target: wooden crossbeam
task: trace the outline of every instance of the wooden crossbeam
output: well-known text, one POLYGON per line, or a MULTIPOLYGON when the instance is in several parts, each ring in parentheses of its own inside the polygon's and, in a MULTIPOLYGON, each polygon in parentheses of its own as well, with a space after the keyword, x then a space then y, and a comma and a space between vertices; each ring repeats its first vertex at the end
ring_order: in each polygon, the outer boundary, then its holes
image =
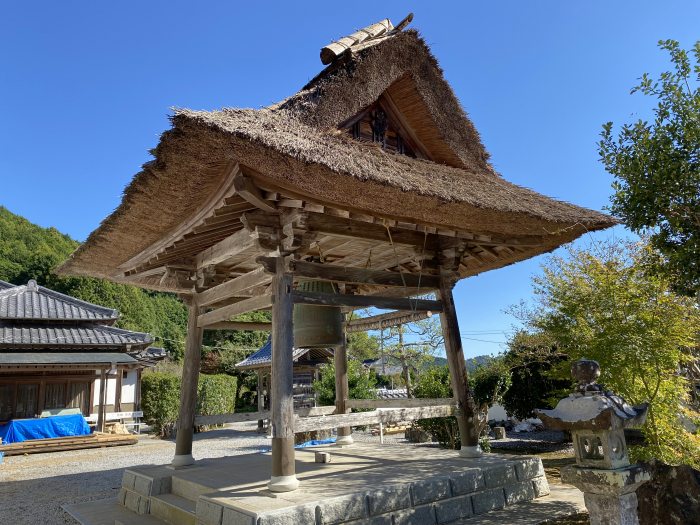
POLYGON ((430 312, 426 311, 414 312, 399 311, 385 314, 381 314, 373 316, 351 320, 346 323, 346 332, 351 333, 373 330, 379 330, 403 324, 420 321, 430 317, 430 312))
POLYGON ((294 275, 317 279, 351 283, 391 286, 423 287, 427 289, 439 287, 439 278, 431 275, 420 275, 350 267, 301 261, 290 261, 290 268, 294 275))
POLYGON ((242 229, 201 252, 196 258, 196 267, 199 268, 218 264, 254 246, 255 244, 253 235, 247 229, 242 229))
POLYGON ((251 178, 243 174, 238 164, 236 164, 235 169, 236 172, 233 179, 233 184, 237 194, 243 199, 261 210, 272 213, 277 213, 277 209, 275 208, 274 204, 267 200, 265 198, 262 192, 255 184, 251 178))
MULTIPOLYGON (((382 270, 367 269, 302 261, 293 259, 289 264, 290 271, 300 277, 349 283, 390 286, 409 287, 413 288, 422 287, 426 289, 433 289, 439 287, 439 278, 431 275, 419 275, 408 273, 391 272, 382 270)), ((260 257, 256 260, 271 274, 274 269, 274 258, 260 257)))
POLYGON ((400 310, 441 312, 443 308, 442 302, 434 300, 373 296, 334 294, 317 292, 295 291, 292 294, 292 299, 294 303, 308 304, 322 306, 342 306, 358 308, 374 307, 378 308, 400 310))
POLYGON ((202 292, 196 294, 196 302, 201 306, 207 306, 234 297, 243 292, 271 280, 262 267, 254 270, 202 292))
POLYGON ((208 325, 204 329, 213 330, 236 330, 241 331, 245 330, 250 331, 266 331, 270 332, 272 328, 272 323, 266 322, 257 322, 235 321, 223 321, 208 325))
POLYGON ((306 226, 309 230, 324 234, 368 240, 391 242, 395 244, 413 246, 421 249, 425 246, 426 251, 435 251, 437 238, 433 235, 420 232, 395 228, 387 228, 380 224, 370 223, 357 220, 345 219, 324 214, 309 213, 307 219, 306 226))
POLYGON ((210 311, 199 316, 197 325, 203 329, 215 323, 229 320, 233 317, 245 313, 265 309, 271 307, 274 298, 270 295, 262 295, 247 299, 210 311))

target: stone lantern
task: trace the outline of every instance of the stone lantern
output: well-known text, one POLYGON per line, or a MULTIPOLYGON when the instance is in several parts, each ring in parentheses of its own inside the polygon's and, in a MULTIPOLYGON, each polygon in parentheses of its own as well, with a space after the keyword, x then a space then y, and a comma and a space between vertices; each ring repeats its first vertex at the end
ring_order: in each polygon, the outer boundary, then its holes
POLYGON ((572 364, 572 374, 578 383, 576 391, 560 401, 554 410, 536 410, 537 414, 548 428, 571 431, 576 457, 576 466, 564 467, 561 472, 562 481, 573 485, 582 490, 592 525, 638 525, 636 490, 641 484, 650 479, 649 474, 640 465, 630 465, 629 456, 623 429, 641 426, 645 422, 648 404, 632 407, 621 398, 595 382, 600 375, 600 365, 595 361, 583 359, 572 364))

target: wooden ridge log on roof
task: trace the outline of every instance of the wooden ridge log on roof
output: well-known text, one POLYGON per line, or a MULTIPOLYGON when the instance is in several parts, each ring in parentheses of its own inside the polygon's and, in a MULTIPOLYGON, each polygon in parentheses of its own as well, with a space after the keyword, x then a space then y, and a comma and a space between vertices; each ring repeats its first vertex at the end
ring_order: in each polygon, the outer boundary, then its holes
POLYGON ((353 46, 374 38, 376 38, 389 32, 395 28, 388 18, 363 28, 351 34, 329 44, 321 49, 320 55, 321 61, 324 65, 330 64, 335 59, 353 46))

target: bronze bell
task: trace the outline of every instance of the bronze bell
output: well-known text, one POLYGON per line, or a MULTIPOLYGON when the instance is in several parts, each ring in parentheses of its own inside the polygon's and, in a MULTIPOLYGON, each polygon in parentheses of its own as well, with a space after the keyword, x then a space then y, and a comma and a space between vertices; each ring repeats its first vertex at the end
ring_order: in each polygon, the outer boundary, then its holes
MULTIPOLYGON (((338 346, 343 343, 343 316, 340 307, 335 307, 300 304, 295 304, 293 312, 294 336, 294 348, 324 348, 338 346)), ((332 283, 325 281, 303 281, 298 283, 297 288, 300 291, 330 293, 336 293, 332 283)))

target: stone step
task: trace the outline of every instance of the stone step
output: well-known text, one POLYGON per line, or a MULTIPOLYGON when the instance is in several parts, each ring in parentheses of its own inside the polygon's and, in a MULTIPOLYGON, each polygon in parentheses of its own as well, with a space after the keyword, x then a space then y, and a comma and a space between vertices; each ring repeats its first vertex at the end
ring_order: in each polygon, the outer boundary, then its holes
POLYGON ((210 486, 204 485, 192 480, 179 477, 176 474, 172 476, 170 492, 185 499, 196 501, 200 495, 211 493, 215 490, 210 486))
POLYGON ((164 494, 150 497, 150 514, 168 523, 175 525, 195 525, 196 519, 195 511, 196 507, 196 502, 174 494, 164 494))

